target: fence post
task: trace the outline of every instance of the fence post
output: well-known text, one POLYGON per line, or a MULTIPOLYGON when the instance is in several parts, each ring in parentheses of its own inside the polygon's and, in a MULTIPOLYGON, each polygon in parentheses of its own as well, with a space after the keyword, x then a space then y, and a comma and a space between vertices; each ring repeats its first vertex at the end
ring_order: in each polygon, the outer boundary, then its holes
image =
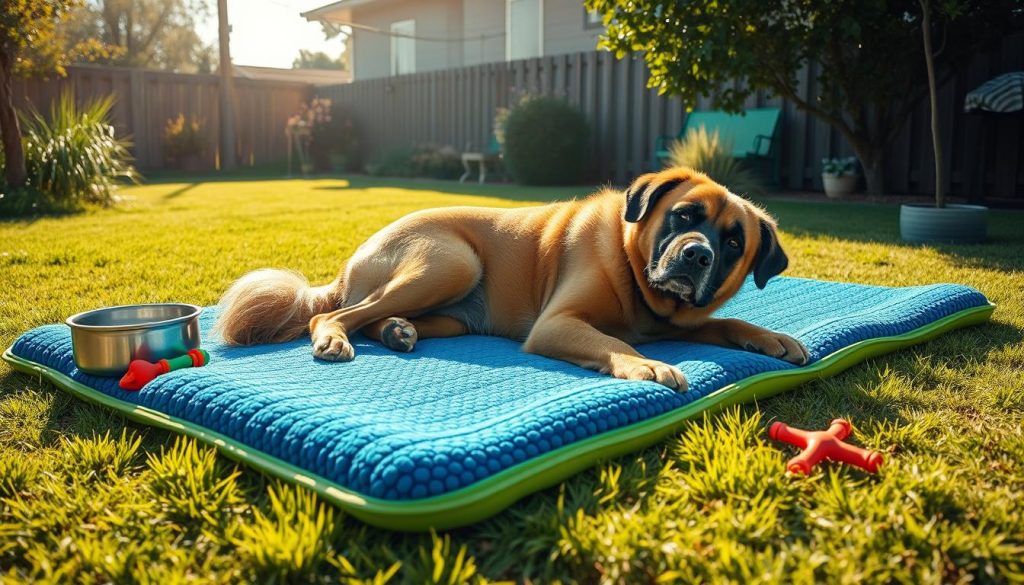
POLYGON ((136 164, 142 167, 150 166, 150 153, 146 147, 149 143, 148 129, 146 125, 145 106, 143 72, 138 69, 132 69, 130 73, 130 93, 128 103, 130 110, 130 125, 129 132, 132 138, 134 155, 136 160, 136 164))

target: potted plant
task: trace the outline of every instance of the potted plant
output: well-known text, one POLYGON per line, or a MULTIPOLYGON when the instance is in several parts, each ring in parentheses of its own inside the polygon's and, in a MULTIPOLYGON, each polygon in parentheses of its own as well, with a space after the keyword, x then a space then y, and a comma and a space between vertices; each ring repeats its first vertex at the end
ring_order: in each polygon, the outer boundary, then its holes
POLYGON ((930 0, 919 0, 922 10, 922 33, 928 79, 931 116, 931 128, 935 165, 935 206, 904 204, 900 210, 900 233, 904 240, 917 243, 924 242, 973 243, 983 242, 987 238, 988 208, 981 205, 947 204, 944 189, 942 148, 939 130, 939 120, 937 108, 937 91, 931 33, 931 11, 930 0))
POLYGON ((830 198, 839 198, 856 192, 859 176, 856 172, 856 157, 846 157, 842 158, 822 158, 822 181, 826 195, 830 198))
POLYGON ((202 157, 205 151, 206 137, 202 127, 202 123, 196 116, 186 120, 184 114, 180 114, 175 118, 167 120, 164 130, 164 154, 167 165, 172 168, 187 171, 197 171, 202 169, 203 165, 202 157))

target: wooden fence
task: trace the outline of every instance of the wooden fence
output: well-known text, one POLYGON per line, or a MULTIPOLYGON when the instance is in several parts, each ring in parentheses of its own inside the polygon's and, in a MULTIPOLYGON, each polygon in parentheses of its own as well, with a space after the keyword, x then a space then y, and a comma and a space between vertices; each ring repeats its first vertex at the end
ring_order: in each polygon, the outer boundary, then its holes
MULTIPOLYGON (((316 89, 318 94, 348 106, 360 125, 371 157, 389 149, 423 143, 478 149, 488 144, 495 108, 506 107, 523 93, 562 96, 581 109, 592 124, 594 178, 622 183, 654 167, 653 147, 656 136, 677 134, 686 114, 678 98, 664 98, 646 87, 648 71, 639 56, 618 60, 607 52, 590 52, 369 80, 316 89)), ((977 57, 969 70, 943 86, 939 94, 949 192, 995 202, 1024 203, 1024 154, 1021 115, 992 118, 962 113, 963 95, 989 78, 1005 71, 1024 68, 1024 33, 1005 38, 1000 49, 977 57)), ((792 190, 821 190, 820 162, 823 157, 852 155, 852 149, 833 128, 782 100, 762 92, 748 99, 747 107, 780 106, 784 108, 781 130, 781 185, 792 190)), ((923 100, 888 151, 886 172, 891 193, 933 193, 934 175, 927 100, 923 100)), ((801 97, 813 101, 816 90, 816 70, 813 64, 799 74, 801 97)), ((703 99, 697 109, 710 109, 711 104, 703 99)))
MULTIPOLYGON (((220 156, 220 81, 218 75, 182 74, 120 67, 72 66, 64 78, 14 80, 15 107, 29 103, 45 113, 52 100, 66 90, 71 90, 79 103, 95 97, 114 95, 113 121, 118 135, 131 138, 137 167, 144 170, 164 169, 164 129, 167 121, 183 114, 188 118, 194 116, 201 121, 207 147, 202 154, 201 166, 206 169, 215 169, 220 156)), ((250 166, 283 161, 287 154, 287 143, 284 133, 287 118, 298 111, 300 105, 312 96, 312 86, 302 83, 270 82, 235 78, 237 159, 241 165, 250 166)))

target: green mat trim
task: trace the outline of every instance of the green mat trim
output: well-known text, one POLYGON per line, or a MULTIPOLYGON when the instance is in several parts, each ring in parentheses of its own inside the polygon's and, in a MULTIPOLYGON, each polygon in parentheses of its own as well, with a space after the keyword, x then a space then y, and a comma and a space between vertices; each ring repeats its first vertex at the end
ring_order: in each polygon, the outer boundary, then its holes
POLYGON ((656 443, 673 432, 685 421, 704 412, 713 413, 729 406, 765 398, 812 380, 833 376, 869 358, 924 342, 950 330, 987 322, 995 308, 994 304, 964 310, 902 335, 865 340, 843 348, 810 365, 801 368, 758 374, 722 388, 688 405, 647 420, 611 431, 553 450, 456 491, 438 496, 416 500, 392 501, 366 497, 198 425, 143 407, 125 403, 82 384, 57 371, 14 355, 9 348, 2 356, 16 369, 44 378, 75 396, 115 410, 135 421, 186 435, 219 449, 224 455, 268 474, 303 486, 367 523, 394 530, 417 531, 465 526, 490 517, 527 495, 555 484, 605 459, 636 451, 656 443))

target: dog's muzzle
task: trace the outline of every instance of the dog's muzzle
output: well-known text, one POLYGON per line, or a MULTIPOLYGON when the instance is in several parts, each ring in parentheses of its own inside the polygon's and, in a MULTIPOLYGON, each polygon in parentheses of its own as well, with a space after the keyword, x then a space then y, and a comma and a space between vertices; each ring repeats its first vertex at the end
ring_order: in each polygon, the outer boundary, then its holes
POLYGON ((663 259, 660 266, 652 273, 651 284, 665 291, 676 294, 685 301, 698 307, 706 306, 709 300, 707 288, 715 258, 714 251, 705 242, 692 241, 685 244, 676 256, 663 259))

